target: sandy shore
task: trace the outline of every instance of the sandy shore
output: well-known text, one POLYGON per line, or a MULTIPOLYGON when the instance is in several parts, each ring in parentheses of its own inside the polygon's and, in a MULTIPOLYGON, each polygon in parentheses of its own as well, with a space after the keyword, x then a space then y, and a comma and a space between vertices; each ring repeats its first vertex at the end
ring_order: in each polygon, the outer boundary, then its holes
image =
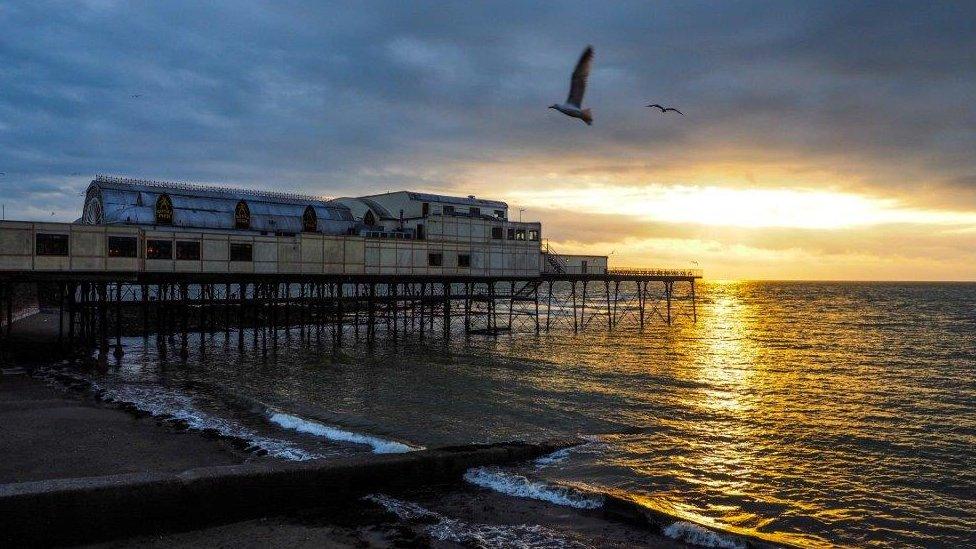
POLYGON ((73 395, 23 375, 5 375, 0 380, 0 440, 4 441, 0 457, 0 483, 7 483, 60 478, 98 476, 124 473, 180 471, 195 467, 241 463, 246 457, 226 441, 179 431, 160 425, 153 418, 139 418, 124 412, 100 406, 85 395, 73 395))

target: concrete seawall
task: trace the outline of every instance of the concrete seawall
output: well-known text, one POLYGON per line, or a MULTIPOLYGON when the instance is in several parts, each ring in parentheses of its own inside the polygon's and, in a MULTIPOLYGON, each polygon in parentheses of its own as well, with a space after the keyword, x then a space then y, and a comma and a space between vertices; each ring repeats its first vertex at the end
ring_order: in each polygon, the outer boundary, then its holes
POLYGON ((31 545, 71 544, 106 540, 161 531, 185 530, 209 524, 228 522, 330 505, 375 491, 455 480, 469 467, 508 463, 532 459, 578 443, 574 440, 552 440, 538 443, 510 443, 448 447, 401 454, 357 456, 329 461, 260 463, 192 469, 178 474, 135 474, 42 481, 0 485, 0 515, 3 519, 0 541, 18 546, 31 545))

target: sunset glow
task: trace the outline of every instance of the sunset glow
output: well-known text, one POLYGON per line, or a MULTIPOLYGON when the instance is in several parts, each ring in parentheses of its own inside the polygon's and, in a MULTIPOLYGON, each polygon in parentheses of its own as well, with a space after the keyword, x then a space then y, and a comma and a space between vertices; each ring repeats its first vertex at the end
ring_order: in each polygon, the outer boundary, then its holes
POLYGON ((919 209, 903 205, 893 199, 878 198, 846 193, 809 190, 777 189, 742 189, 711 187, 654 185, 640 188, 614 187, 529 191, 515 191, 510 194, 513 201, 531 207, 551 209, 556 208, 631 216, 641 220, 752 228, 771 227, 814 229, 833 229, 897 223, 976 226, 976 212, 919 209))

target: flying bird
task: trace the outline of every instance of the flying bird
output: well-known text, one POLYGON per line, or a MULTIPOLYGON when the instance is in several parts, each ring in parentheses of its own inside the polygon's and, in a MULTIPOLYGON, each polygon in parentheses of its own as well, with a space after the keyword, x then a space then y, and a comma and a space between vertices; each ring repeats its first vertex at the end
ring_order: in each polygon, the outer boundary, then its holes
POLYGON ((142 96, 142 94, 133 94, 129 97, 134 98, 141 98, 142 96))
POLYGON ((554 104, 548 107, 571 117, 579 118, 588 125, 592 125, 593 118, 589 108, 583 109, 581 105, 585 91, 594 53, 592 46, 587 46, 579 60, 572 75, 569 94, 565 103, 561 104, 554 104))
POLYGON ((683 115, 681 111, 675 108, 671 107, 665 107, 661 105, 657 104, 650 104, 645 107, 654 108, 658 108, 661 112, 663 114, 669 111, 677 112, 678 114, 683 115))

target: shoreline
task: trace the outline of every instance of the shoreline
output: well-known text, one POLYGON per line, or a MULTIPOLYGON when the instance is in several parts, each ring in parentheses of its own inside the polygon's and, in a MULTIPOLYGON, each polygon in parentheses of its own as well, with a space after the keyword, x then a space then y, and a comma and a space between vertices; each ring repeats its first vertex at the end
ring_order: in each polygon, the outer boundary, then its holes
MULTIPOLYGON (((376 504, 353 498, 327 512, 311 508, 302 513, 268 512, 257 518, 234 523, 199 524, 190 533, 161 529, 149 537, 114 540, 112 546, 138 545, 163 538, 174 544, 221 544, 245 541, 262 529, 284 537, 299 535, 339 544, 378 546, 445 543, 428 533, 432 515, 443 523, 502 532, 528 525, 542 529, 546 534, 588 545, 678 547, 695 538, 696 531, 666 535, 666 528, 682 522, 678 517, 663 516, 626 499, 606 494, 595 495, 605 503, 597 508, 579 509, 556 503, 512 495, 466 483, 460 473, 451 482, 430 489, 406 491, 382 488, 379 493, 401 494, 407 504, 423 504, 428 514, 420 520, 399 519, 376 504), (301 516, 320 514, 312 528, 302 522, 301 516)), ((0 467, 0 489, 15 481, 78 478, 125 473, 178 473, 200 467, 262 463, 295 463, 269 456, 249 439, 191 425, 175 416, 149 412, 130 402, 107 397, 94 381, 71 371, 76 369, 61 361, 62 372, 51 367, 43 380, 25 375, 0 377, 0 415, 16 410, 39 418, 3 418, 5 427, 38 424, 47 409, 60 410, 60 415, 74 418, 76 427, 57 439, 81 449, 74 453, 42 450, 34 455, 68 456, 60 465, 49 459, 46 468, 22 475, 26 458, 15 451, 5 451, 6 472, 0 467), (85 443, 85 436, 109 430, 112 435, 85 443)), ((18 337, 17 355, 32 357, 16 362, 30 372, 51 364, 52 336, 56 337, 56 323, 43 313, 30 318, 15 331, 18 337), (32 349, 44 349, 46 354, 34 353, 32 349)), ((771 543, 717 530, 722 537, 718 545, 766 547, 771 543)), ((34 431, 37 439, 19 447, 44 448, 51 430, 43 427, 34 431)), ((98 371, 97 362, 87 357, 75 361, 76 367, 98 371)))
MULTIPOLYGON (((21 491, 32 485, 57 484, 62 486, 95 481, 99 478, 143 477, 169 474, 184 475, 199 467, 290 467, 301 463, 265 457, 243 450, 241 443, 209 433, 185 428, 116 403, 98 402, 84 386, 57 388, 43 380, 23 375, 0 377, 0 430, 29 426, 30 440, 14 432, 0 431, 11 442, 5 450, 0 471, 0 494, 21 491), (61 422, 58 437, 43 421, 61 422), (76 448, 75 452, 64 452, 60 445, 76 448), (31 457, 41 458, 38 466, 31 457)), ((118 547, 145 545, 255 544, 257 540, 297 539, 338 546, 458 546, 454 542, 431 537, 429 520, 404 520, 359 496, 343 498, 341 504, 265 513, 242 521, 213 520, 193 525, 189 530, 162 526, 151 532, 102 541, 99 546, 118 547)), ((416 488, 383 485, 378 493, 391 493, 411 501, 414 497, 450 522, 504 533, 527 525, 554 536, 586 545, 632 546, 635 542, 650 547, 679 547, 678 543, 640 525, 630 524, 604 515, 602 510, 581 511, 542 501, 513 497, 465 484, 459 471, 452 481, 416 488)), ((58 516, 34 516, 34 520, 56 529, 65 526, 63 513, 58 516)), ((377 463, 384 455, 366 454, 356 459, 377 463)), ((103 510, 113 520, 123 520, 119 513, 103 510)), ((386 455, 394 459, 404 454, 386 455)), ((82 541, 68 538, 67 543, 82 541)))

